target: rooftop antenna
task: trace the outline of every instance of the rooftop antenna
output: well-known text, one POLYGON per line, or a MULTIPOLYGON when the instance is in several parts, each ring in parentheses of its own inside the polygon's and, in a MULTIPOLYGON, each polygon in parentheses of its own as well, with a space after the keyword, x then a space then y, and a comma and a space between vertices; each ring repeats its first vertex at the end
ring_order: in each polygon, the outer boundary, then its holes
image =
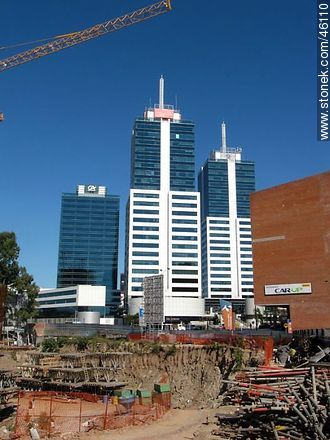
POLYGON ((163 75, 161 75, 159 83, 159 108, 162 109, 164 108, 164 80, 163 75))
POLYGON ((178 110, 178 98, 176 93, 175 96, 175 110, 178 110))
POLYGON ((226 127, 225 122, 222 122, 221 126, 222 134, 222 146, 221 150, 224 154, 225 153, 227 152, 226 137, 226 127))

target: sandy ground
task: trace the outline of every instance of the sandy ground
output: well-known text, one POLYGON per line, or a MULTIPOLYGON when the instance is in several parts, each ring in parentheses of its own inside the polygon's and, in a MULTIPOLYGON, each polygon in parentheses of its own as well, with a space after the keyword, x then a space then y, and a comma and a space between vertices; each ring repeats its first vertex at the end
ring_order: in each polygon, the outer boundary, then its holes
POLYGON ((18 363, 17 362, 13 357, 15 353, 11 352, 0 351, 0 370, 13 371, 13 372, 16 371, 18 363))
POLYGON ((83 433, 79 435, 79 439, 84 440, 92 439, 99 440, 103 440, 111 438, 111 440, 201 440, 216 439, 211 434, 212 429, 216 427, 214 423, 214 414, 220 410, 174 409, 166 414, 163 418, 149 425, 128 428, 117 430, 101 432, 95 431, 87 433, 83 433), (210 423, 206 424, 207 416, 210 423))

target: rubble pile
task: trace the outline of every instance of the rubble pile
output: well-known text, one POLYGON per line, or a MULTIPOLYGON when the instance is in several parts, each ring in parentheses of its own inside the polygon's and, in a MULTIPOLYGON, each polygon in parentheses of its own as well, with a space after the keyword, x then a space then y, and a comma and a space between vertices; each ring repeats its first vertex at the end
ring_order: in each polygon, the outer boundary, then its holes
POLYGON ((246 371, 237 375, 233 381, 223 381, 227 387, 224 396, 224 403, 236 405, 236 412, 229 414, 217 413, 218 428, 211 433, 221 439, 256 439, 297 440, 301 439, 308 440, 321 440, 330 438, 330 366, 320 366, 316 365, 308 368, 287 369, 278 367, 266 369, 262 368, 255 371, 246 371))

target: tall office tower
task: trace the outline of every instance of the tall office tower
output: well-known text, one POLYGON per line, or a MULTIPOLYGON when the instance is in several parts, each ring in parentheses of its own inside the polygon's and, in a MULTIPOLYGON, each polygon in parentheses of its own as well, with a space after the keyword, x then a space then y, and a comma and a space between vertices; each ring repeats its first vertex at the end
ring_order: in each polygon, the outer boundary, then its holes
POLYGON ((200 202, 199 193, 195 191, 195 166, 194 123, 182 119, 180 111, 169 105, 164 105, 164 80, 161 76, 159 87, 159 104, 145 110, 144 115, 135 120, 132 135, 131 164, 131 188, 127 206, 126 229, 126 294, 130 313, 135 313, 139 305, 143 300, 143 285, 144 277, 156 274, 164 274, 166 316, 179 315, 183 313, 200 314, 202 305, 200 277, 201 272, 200 255, 200 202))
POLYGON ((229 298, 237 301, 246 298, 253 297, 253 282, 252 247, 250 217, 250 195, 255 189, 255 175, 254 162, 241 160, 242 150, 239 148, 227 148, 226 139, 226 127, 222 122, 222 145, 219 150, 213 151, 209 158, 201 169, 198 178, 198 185, 201 196, 202 242, 202 283, 203 295, 206 299, 206 306, 218 307, 220 298, 229 298))
POLYGON ((70 193, 63 193, 62 198, 58 264, 57 287, 65 287, 84 284, 106 286, 106 304, 108 312, 112 312, 120 302, 120 294, 117 290, 118 256, 119 221, 119 197, 107 194, 106 186, 88 185, 78 185, 76 194, 70 193))

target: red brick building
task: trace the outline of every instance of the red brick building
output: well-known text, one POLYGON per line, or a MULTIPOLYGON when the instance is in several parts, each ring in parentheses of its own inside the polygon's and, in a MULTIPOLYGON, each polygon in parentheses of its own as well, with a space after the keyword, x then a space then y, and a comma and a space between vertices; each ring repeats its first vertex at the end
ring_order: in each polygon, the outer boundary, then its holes
POLYGON ((251 215, 253 246, 255 301, 256 305, 285 305, 289 306, 293 330, 330 328, 330 172, 320 174, 254 193, 251 197, 251 215))

